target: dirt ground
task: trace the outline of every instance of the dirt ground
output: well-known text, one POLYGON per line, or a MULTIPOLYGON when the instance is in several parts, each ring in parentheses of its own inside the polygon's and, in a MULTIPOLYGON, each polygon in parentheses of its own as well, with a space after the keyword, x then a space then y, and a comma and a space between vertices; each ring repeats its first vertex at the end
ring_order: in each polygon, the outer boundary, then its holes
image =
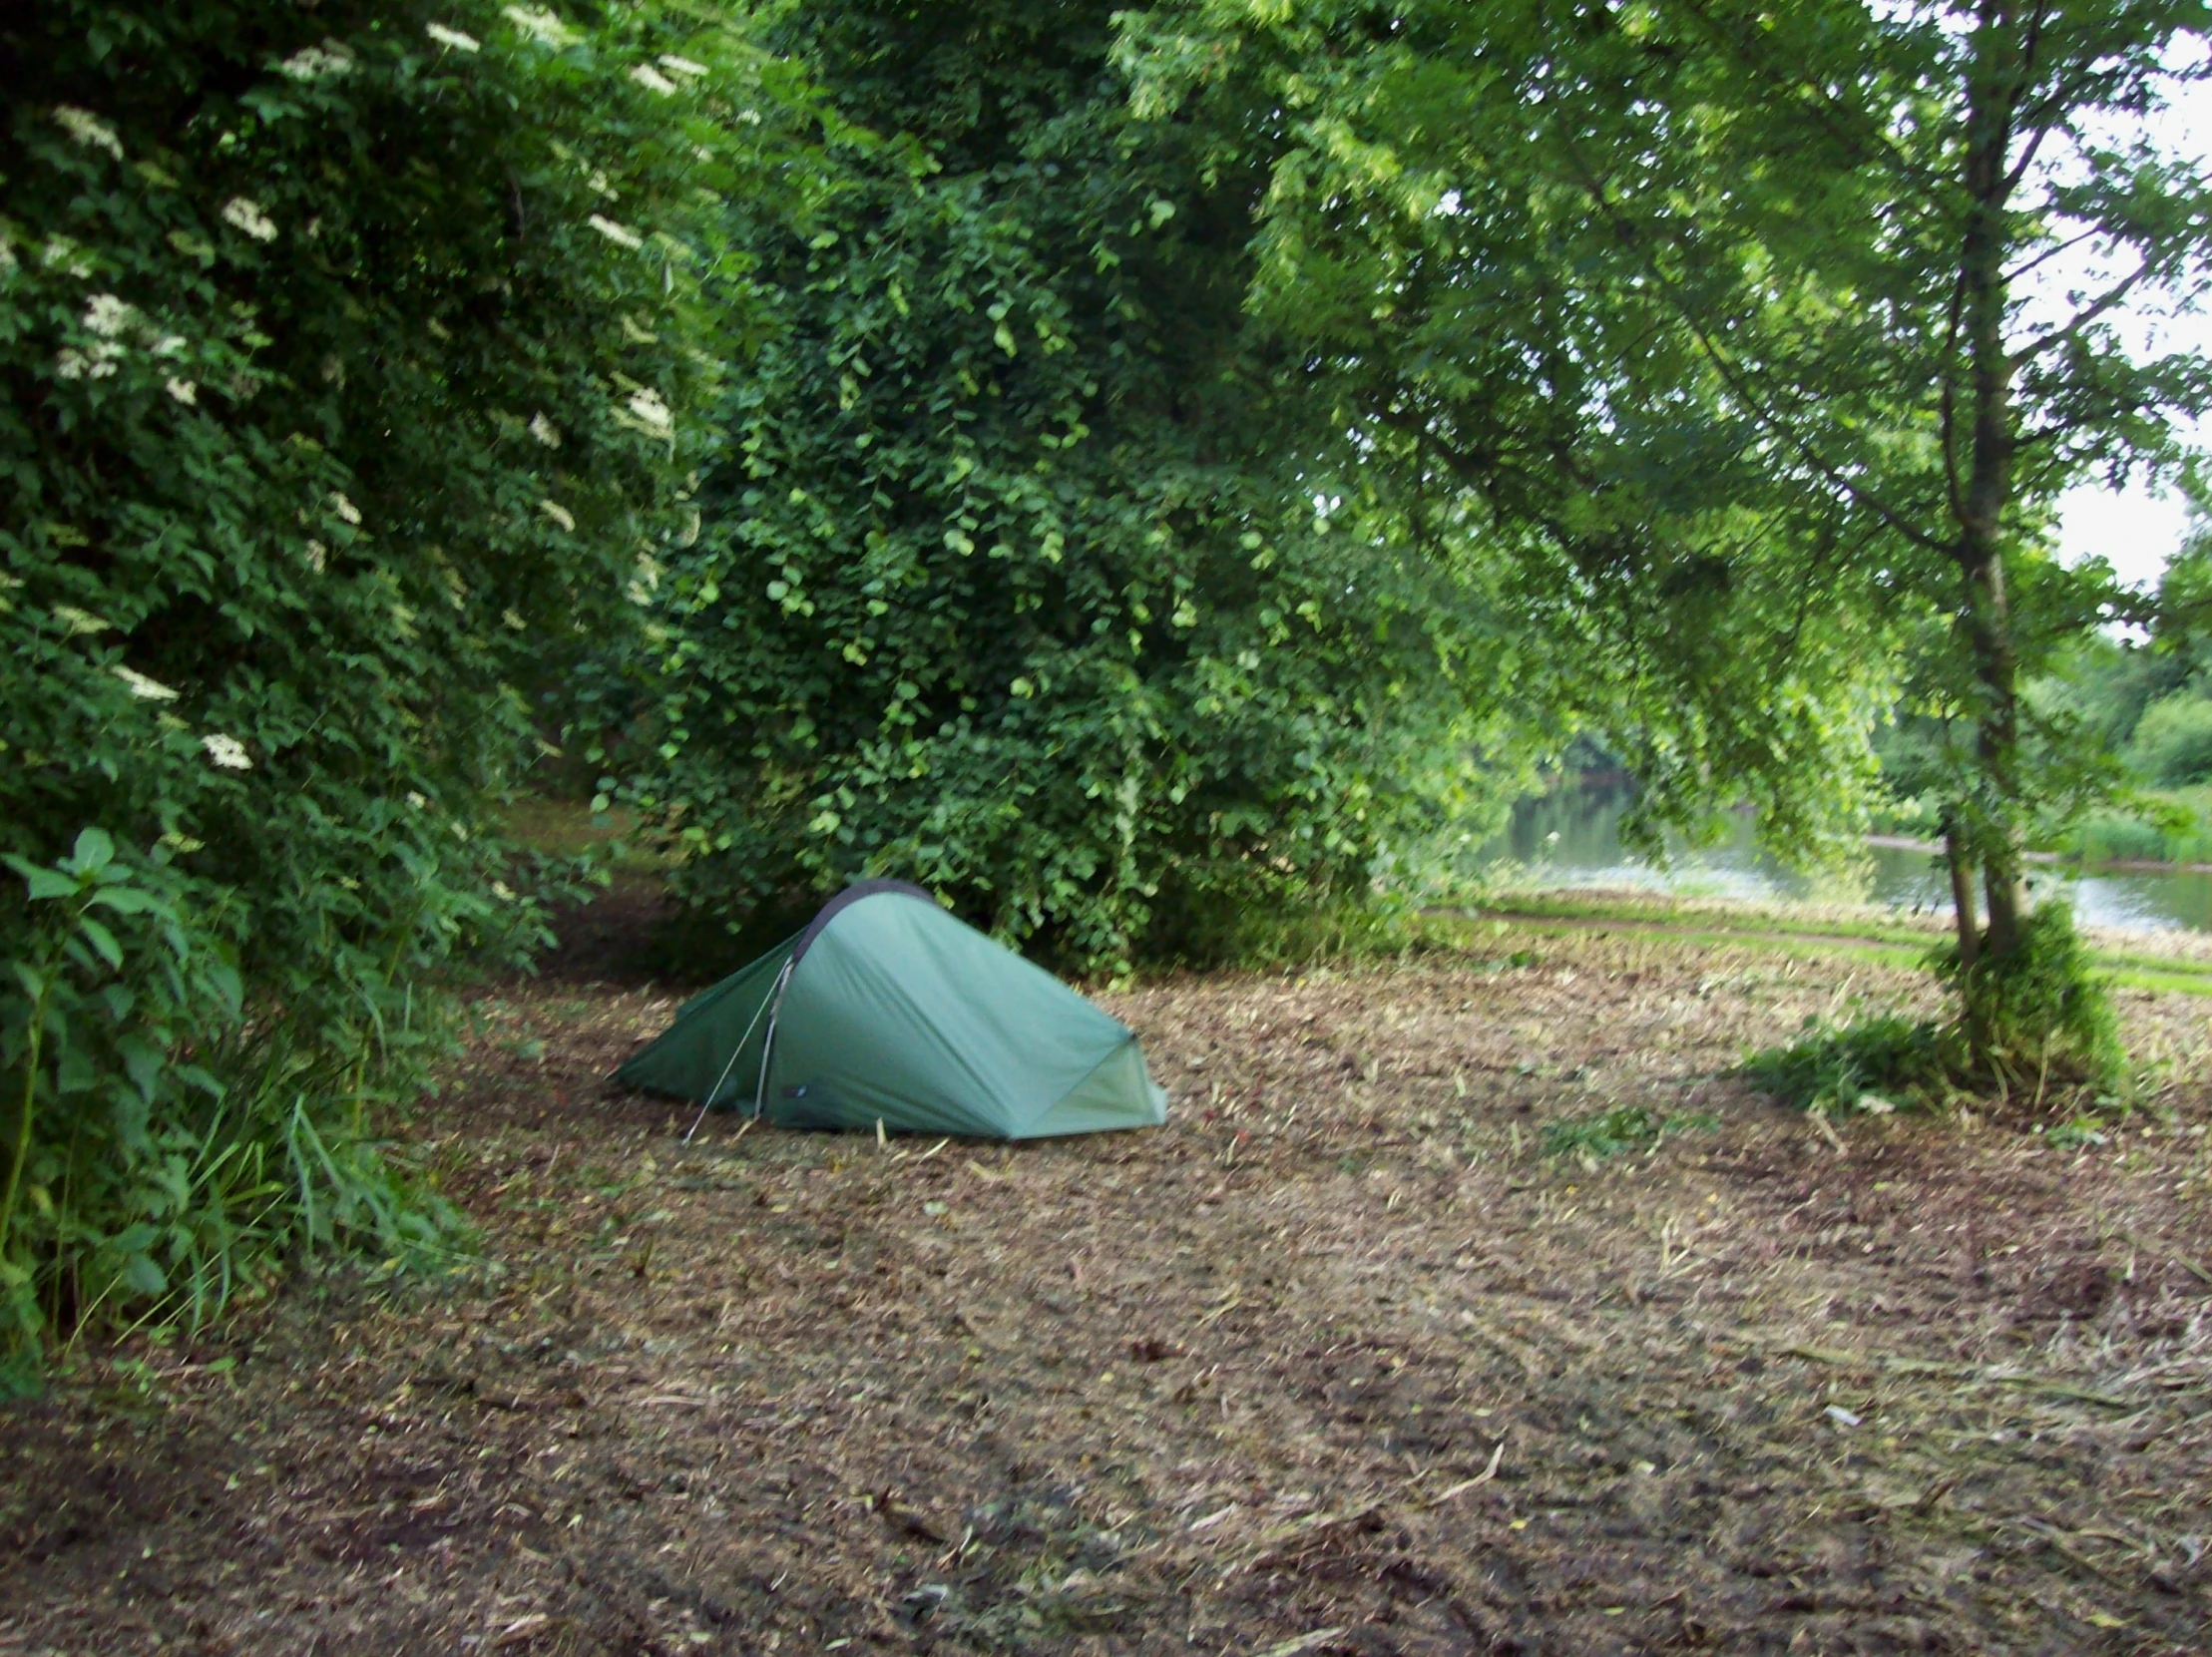
POLYGON ((680 991, 621 976, 612 935, 585 932, 548 976, 484 994, 445 1091, 406 1124, 483 1232, 487 1263, 440 1282, 307 1282, 203 1348, 105 1355, 43 1402, 0 1414, 0 1653, 1361 1652, 2201 1652, 2212 1647, 2212 1110, 2206 1001, 2128 993, 2130 1036, 2164 1076, 2107 1144, 2057 1149, 2016 1122, 1856 1117, 1836 1142, 1726 1077, 1746 1045, 1788 1036, 1807 1015, 1922 995, 1914 978, 1863 964, 1585 929, 1477 929, 1468 950, 1360 970, 1179 979, 1101 997, 1137 1030, 1174 1105, 1164 1130, 1014 1147, 790 1134, 715 1117, 686 1145, 683 1114, 607 1088, 606 1071, 667 1018, 680 991), (1595 1162, 1544 1153, 1544 1125, 1626 1102, 1689 1117, 1650 1148, 1595 1162))

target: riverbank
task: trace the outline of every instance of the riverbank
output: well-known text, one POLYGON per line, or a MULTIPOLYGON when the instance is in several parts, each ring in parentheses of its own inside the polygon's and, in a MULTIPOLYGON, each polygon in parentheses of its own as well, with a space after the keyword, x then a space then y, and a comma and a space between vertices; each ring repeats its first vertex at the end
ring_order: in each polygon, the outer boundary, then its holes
MULTIPOLYGON (((1634 887, 1681 897, 1720 897, 1767 902, 1846 900, 1905 912, 1949 910, 1949 882, 1925 825, 1910 819, 1887 824, 1867 844, 1864 864, 1816 876, 1786 868, 1761 851, 1748 812, 1728 817, 1720 841, 1700 847, 1670 839, 1663 868, 1624 847, 1619 831, 1632 795, 1624 789, 1571 784, 1516 804, 1507 827, 1479 856, 1496 864, 1500 884, 1561 889, 1634 887)), ((2188 855, 2157 857, 2165 842, 2116 841, 2083 833, 2071 846, 2042 848, 2031 862, 2028 884, 2036 897, 2065 895, 2085 924, 2135 931, 2194 930, 2212 935, 2212 868, 2195 869, 2200 858, 2194 842, 2177 842, 2174 849, 2188 855)), ((2171 803, 2180 810, 2191 803, 2177 796, 2171 803)))
MULTIPOLYGON (((1904 972, 1921 968, 1929 951, 1953 936, 1948 915, 1853 903, 1787 902, 1663 895, 1634 889, 1504 887, 1462 920, 1505 922, 1560 937, 1560 927, 1596 931, 1617 928, 1668 938, 1687 947, 1723 946, 1771 950, 1811 961, 1839 955, 1877 961, 1904 972)), ((2094 960, 2118 988, 2212 998, 2212 934, 2182 929, 2148 931, 2093 926, 2081 928, 2094 960)))
MULTIPOLYGON (((2083 853, 2031 850, 2022 855, 2028 863, 2042 866, 2061 865, 2087 873, 2212 874, 2212 862, 2191 861, 2185 862, 2120 857, 2089 861, 2083 853)), ((1865 843, 1869 848, 1901 850, 1937 857, 1945 854, 1940 842, 1892 834, 1868 834, 1865 843)))
POLYGON ((438 1094, 390 1125, 483 1230, 482 1263, 438 1282, 325 1276, 201 1343, 85 1354, 50 1399, 0 1416, 0 1649, 364 1653, 1253 1653, 1425 1657, 1472 1650, 1864 1649, 2199 1652, 2212 1625, 2211 1480, 2201 1401, 2212 1380, 2212 1105, 2203 1005, 2160 990, 2124 989, 2120 1012, 2148 1070, 2129 1110, 2061 1150, 2026 1119, 1854 1118, 1831 1137, 1733 1078, 1742 1051, 1856 1008, 1929 1006, 1925 976, 1801 931, 1778 946, 1693 911, 1670 933, 1542 917, 1459 918, 1407 960, 1292 974, 1180 976, 1101 996, 1137 1031, 1174 1104, 1162 1130, 1014 1147, 782 1133, 718 1117, 686 1143, 687 1113, 608 1088, 606 1075, 692 988, 638 973, 635 916, 617 901, 534 978, 486 987, 438 1094))

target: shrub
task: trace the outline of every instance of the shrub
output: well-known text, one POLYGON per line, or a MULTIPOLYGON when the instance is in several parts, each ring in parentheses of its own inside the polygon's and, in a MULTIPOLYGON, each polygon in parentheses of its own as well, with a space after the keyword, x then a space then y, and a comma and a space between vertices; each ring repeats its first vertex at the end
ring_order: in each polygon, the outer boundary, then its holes
POLYGON ((2063 902, 2041 904, 2025 918, 2017 948, 2000 960, 1985 956, 1972 971, 1962 971, 1955 943, 1934 951, 1929 964, 1956 996, 1960 1012, 1950 1022, 1915 1022, 1890 1014, 1836 1027, 1809 1020, 1807 1034, 1795 1043, 1762 1051, 1746 1061, 1740 1072, 1756 1086, 1798 1108, 1834 1113, 1860 1108, 1938 1105, 1960 1090, 1995 1088, 2004 1093, 2109 1082, 2123 1062, 2115 1013, 2063 902))
POLYGON ((1747 1060, 1741 1071, 1754 1085, 1796 1107, 1833 1114, 1865 1107, 1925 1106, 1942 1101, 1961 1058, 1951 1032, 1936 1024, 1883 1015, 1837 1028, 1809 1019, 1806 1035, 1794 1043, 1766 1050, 1747 1060))
POLYGON ((2044 1085, 2047 1081, 2094 1083, 2110 1080, 2124 1061, 2115 1012, 2088 951, 2074 929, 2070 907, 2060 901, 2041 904, 2023 919, 2017 948, 1999 959, 1985 954, 1972 970, 1962 968, 1955 944, 1937 951, 1933 964, 1939 977, 1960 995, 1959 1033, 1967 1044, 1972 1073, 2009 1088, 2044 1085))
POLYGON ((2137 772, 2155 785, 2173 788, 2212 780, 2212 701, 2193 691, 2184 691, 2153 702, 2144 712, 2128 745, 2128 759, 2137 772))
POLYGON ((680 859, 673 883, 690 905, 723 918, 879 873, 921 881, 980 924, 1082 968, 1222 947, 1237 911, 1357 906, 1379 859, 1453 811, 1479 736, 1463 686, 1496 639, 1470 624, 1475 596, 1447 564, 1366 532, 1357 487, 1277 464, 1264 375, 1239 356, 1249 179, 1208 181, 1176 133, 1132 126, 1108 64, 1112 8, 986 5, 946 13, 862 3, 802 8, 789 28, 848 118, 919 139, 851 154, 841 192, 805 224, 741 213, 737 232, 776 298, 755 374, 731 384, 721 413, 732 447, 702 483, 706 529, 664 573, 638 799, 680 859))
POLYGON ((489 806, 536 754, 561 664, 628 623, 625 585, 651 585, 651 549, 677 536, 690 444, 681 416, 712 382, 698 318, 744 302, 713 253, 711 199, 752 165, 710 122, 716 103, 769 104, 741 44, 714 31, 684 40, 626 6, 554 14, 475 1, 146 5, 61 1, 12 11, 0 29, 0 847, 31 901, 0 905, 0 1125, 8 1151, 0 1246, 19 1326, 186 1295, 199 1310, 221 1302, 230 1277, 186 1266, 201 1244, 145 1242, 144 1228, 221 1176, 221 1212, 278 1251, 337 1222, 307 1215, 333 1177, 364 1202, 379 1189, 353 1111, 377 1069, 405 1060, 437 975, 468 954, 527 951, 542 931, 528 881, 498 837, 489 806))

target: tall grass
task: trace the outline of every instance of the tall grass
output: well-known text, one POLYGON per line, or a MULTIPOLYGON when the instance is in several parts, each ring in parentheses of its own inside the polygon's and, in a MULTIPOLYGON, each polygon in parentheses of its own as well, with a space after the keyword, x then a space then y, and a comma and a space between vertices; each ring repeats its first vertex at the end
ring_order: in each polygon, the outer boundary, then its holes
POLYGON ((446 1256, 466 1235, 456 1216, 372 1136, 378 1088, 407 1082, 427 1039, 413 997, 401 998, 396 1020, 373 1006, 347 1029, 305 1030, 280 1007, 246 1007, 222 937, 178 901, 178 883, 163 860, 124 853, 98 830, 85 831, 70 856, 49 867, 9 858, 30 903, 33 945, 0 983, 0 1392, 34 1387, 47 1358, 80 1340, 168 1324, 195 1331, 295 1264, 335 1252, 420 1264, 446 1256))

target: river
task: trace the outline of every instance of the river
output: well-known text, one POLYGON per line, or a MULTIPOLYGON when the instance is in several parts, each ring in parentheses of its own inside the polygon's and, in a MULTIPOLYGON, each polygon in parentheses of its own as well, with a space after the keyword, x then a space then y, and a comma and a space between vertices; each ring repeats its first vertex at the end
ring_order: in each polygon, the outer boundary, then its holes
MULTIPOLYGON (((1630 797, 1626 785, 1589 777, 1517 803, 1509 828, 1487 847, 1491 857, 1526 866, 1529 884, 1551 888, 1640 888, 1688 895, 1868 902, 1910 910, 1950 912, 1948 880, 1927 853, 1898 847, 1870 847, 1869 864, 1855 882, 1817 882, 1780 866, 1756 848, 1749 814, 1737 813, 1722 844, 1694 852, 1673 841, 1665 870, 1632 856, 1620 843, 1618 823, 1630 797)), ((2028 884, 2034 897, 2064 890, 2083 924, 2135 930, 2188 929, 2212 932, 2212 875, 2191 872, 2112 871, 2077 875, 2048 865, 2031 868, 2028 884)))

